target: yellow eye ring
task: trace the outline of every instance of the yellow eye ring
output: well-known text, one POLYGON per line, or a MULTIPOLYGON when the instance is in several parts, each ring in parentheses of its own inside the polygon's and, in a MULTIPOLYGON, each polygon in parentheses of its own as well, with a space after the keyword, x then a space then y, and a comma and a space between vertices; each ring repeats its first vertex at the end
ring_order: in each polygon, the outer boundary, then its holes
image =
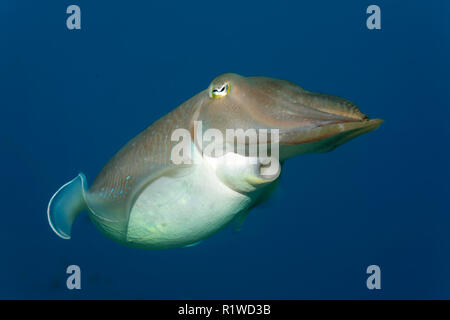
POLYGON ((227 82, 224 83, 220 85, 213 85, 210 92, 210 97, 213 98, 220 98, 226 96, 230 91, 230 84, 227 82))

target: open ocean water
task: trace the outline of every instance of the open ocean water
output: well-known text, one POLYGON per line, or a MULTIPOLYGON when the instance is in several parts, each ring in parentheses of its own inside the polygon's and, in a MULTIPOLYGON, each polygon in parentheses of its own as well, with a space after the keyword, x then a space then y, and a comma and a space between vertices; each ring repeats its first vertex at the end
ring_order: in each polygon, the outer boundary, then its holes
POLYGON ((445 0, 415 1, 129 1, 0 1, 0 65, 1 147, 0 299, 288 299, 450 299, 450 212, 449 208, 450 178, 450 2, 445 0), (386 120, 379 129, 349 142, 329 153, 303 155, 288 160, 283 168, 280 186, 273 198, 252 211, 238 235, 228 228, 195 247, 157 251, 146 251, 121 246, 103 236, 83 213, 75 222, 71 241, 59 239, 48 226, 46 211, 49 199, 59 187, 83 171, 91 184, 101 168, 123 145, 150 124, 208 86, 213 77, 226 72, 273 77, 292 81, 311 91, 323 92, 348 98, 370 116, 386 120), (81 268, 81 290, 66 289, 66 267, 75 264, 81 268), (81 30, 68 30, 66 8, 73 3, 81 8, 81 30), (374 3, 381 9, 381 30, 368 30, 366 8, 374 3), (367 266, 378 265, 381 270, 381 290, 367 290, 367 266))

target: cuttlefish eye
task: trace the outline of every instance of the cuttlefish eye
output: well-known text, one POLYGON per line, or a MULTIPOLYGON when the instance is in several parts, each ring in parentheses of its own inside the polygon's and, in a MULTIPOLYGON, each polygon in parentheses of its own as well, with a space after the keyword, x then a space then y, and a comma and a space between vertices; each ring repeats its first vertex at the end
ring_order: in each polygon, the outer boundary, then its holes
POLYGON ((210 92, 210 97, 214 98, 218 98, 226 96, 229 93, 230 89, 230 84, 227 82, 217 85, 213 85, 210 92))

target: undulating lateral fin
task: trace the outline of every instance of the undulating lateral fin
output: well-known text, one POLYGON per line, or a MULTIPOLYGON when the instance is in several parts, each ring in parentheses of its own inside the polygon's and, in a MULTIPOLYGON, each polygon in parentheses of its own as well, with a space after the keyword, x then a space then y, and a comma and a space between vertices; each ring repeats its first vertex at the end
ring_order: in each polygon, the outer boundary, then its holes
POLYGON ((202 240, 196 242, 183 246, 183 248, 184 248, 196 246, 202 242, 202 240))
POLYGON ((62 186, 52 197, 49 202, 47 211, 49 224, 53 231, 60 237, 64 239, 71 239, 71 229, 73 222, 80 212, 87 209, 85 198, 85 193, 87 190, 87 185, 85 175, 81 172, 77 177, 62 186))
POLYGON ((241 230, 243 225, 246 218, 250 212, 250 209, 247 210, 242 212, 238 214, 238 215, 235 219, 235 224, 233 228, 233 230, 235 233, 239 233, 241 230))

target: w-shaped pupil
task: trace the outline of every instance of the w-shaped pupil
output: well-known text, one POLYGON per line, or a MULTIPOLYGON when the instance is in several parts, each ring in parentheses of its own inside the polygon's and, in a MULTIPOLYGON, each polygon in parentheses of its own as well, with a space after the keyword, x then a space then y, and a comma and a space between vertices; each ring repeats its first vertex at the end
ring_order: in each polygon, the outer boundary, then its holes
POLYGON ((213 91, 218 92, 223 92, 225 90, 225 86, 222 86, 222 87, 218 89, 217 88, 213 91))

